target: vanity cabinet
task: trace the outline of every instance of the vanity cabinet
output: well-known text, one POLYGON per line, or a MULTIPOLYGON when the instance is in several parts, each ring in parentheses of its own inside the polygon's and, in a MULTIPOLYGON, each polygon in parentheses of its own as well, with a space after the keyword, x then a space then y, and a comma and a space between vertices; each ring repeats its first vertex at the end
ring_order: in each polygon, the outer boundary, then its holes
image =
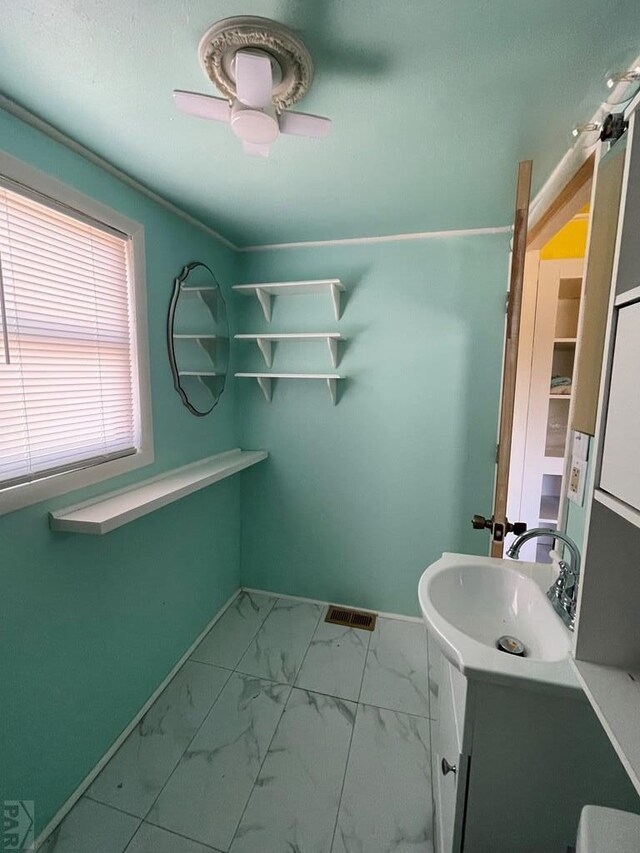
POLYGON ((436 840, 438 852, 461 850, 469 763, 469 755, 463 750, 464 717, 466 706, 466 680, 444 657, 431 641, 430 646, 430 669, 429 680, 432 691, 431 710, 435 720, 432 725, 434 736, 432 740, 432 768, 434 811, 440 817, 436 821, 436 840))
POLYGON ((432 700, 432 758, 436 853, 562 853, 574 842, 581 809, 587 803, 637 810, 638 801, 634 790, 577 682, 574 689, 535 685, 516 687, 467 678, 441 654, 435 638, 429 637, 430 681, 432 700))

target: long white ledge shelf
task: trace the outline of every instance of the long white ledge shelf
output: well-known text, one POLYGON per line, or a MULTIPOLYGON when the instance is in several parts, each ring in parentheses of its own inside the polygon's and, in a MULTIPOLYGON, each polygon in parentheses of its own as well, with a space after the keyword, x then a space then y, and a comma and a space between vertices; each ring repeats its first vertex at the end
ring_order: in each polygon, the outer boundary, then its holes
POLYGON ((256 379, 267 401, 270 402, 272 398, 272 380, 277 379, 310 380, 322 380, 326 382, 334 406, 337 401, 337 381, 345 378, 337 374, 303 374, 281 373, 249 373, 242 372, 234 374, 238 378, 252 378, 256 379))
POLYGON ((272 344, 279 341, 288 341, 295 340, 302 341, 325 340, 328 347, 332 365, 335 369, 338 365, 338 342, 345 340, 340 333, 328 332, 320 333, 285 333, 263 334, 236 334, 234 339, 255 341, 263 356, 267 366, 271 368, 273 360, 272 344))
POLYGON ((326 292, 330 294, 332 301, 336 320, 340 320, 340 293, 345 291, 345 287, 339 279, 318 280, 233 285, 233 290, 246 295, 251 295, 255 294, 262 308, 266 320, 270 323, 272 315, 272 297, 283 295, 315 294, 326 292))
POLYGON ((195 462, 120 490, 111 492, 88 501, 49 513, 50 526, 52 530, 59 531, 102 535, 221 480, 231 476, 267 458, 267 451, 245 451, 237 448, 195 462))
POLYGON ((637 722, 640 712, 640 672, 573 659, 571 660, 584 691, 637 791, 640 793, 640 727, 637 722))

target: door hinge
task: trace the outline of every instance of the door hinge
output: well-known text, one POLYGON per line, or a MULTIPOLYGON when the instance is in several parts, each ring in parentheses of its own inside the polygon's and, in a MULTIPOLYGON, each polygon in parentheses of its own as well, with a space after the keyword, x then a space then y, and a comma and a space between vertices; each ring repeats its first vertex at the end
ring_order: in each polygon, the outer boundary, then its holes
POLYGON ((499 442, 496 446, 496 452, 495 461, 497 464, 499 460, 500 448, 500 444, 499 442))

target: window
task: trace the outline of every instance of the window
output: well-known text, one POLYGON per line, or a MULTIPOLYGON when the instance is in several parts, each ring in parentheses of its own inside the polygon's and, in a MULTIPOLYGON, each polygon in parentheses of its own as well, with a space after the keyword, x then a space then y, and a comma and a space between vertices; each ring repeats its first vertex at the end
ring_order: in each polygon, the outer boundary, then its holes
POLYGON ((100 221, 81 209, 0 177, 0 512, 112 476, 151 461, 147 390, 141 386, 139 329, 137 322, 133 235, 100 221))

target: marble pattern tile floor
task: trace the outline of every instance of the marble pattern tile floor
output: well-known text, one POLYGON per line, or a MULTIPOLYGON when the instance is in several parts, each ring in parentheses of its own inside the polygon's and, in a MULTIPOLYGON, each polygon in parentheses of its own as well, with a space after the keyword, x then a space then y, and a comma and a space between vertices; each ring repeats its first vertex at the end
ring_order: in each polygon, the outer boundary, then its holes
POLYGON ((234 601, 105 768, 40 850, 48 853, 309 853, 433 853, 429 702, 426 632, 421 623, 380 617, 373 633, 324 623, 326 606, 264 594, 242 592, 234 601))

